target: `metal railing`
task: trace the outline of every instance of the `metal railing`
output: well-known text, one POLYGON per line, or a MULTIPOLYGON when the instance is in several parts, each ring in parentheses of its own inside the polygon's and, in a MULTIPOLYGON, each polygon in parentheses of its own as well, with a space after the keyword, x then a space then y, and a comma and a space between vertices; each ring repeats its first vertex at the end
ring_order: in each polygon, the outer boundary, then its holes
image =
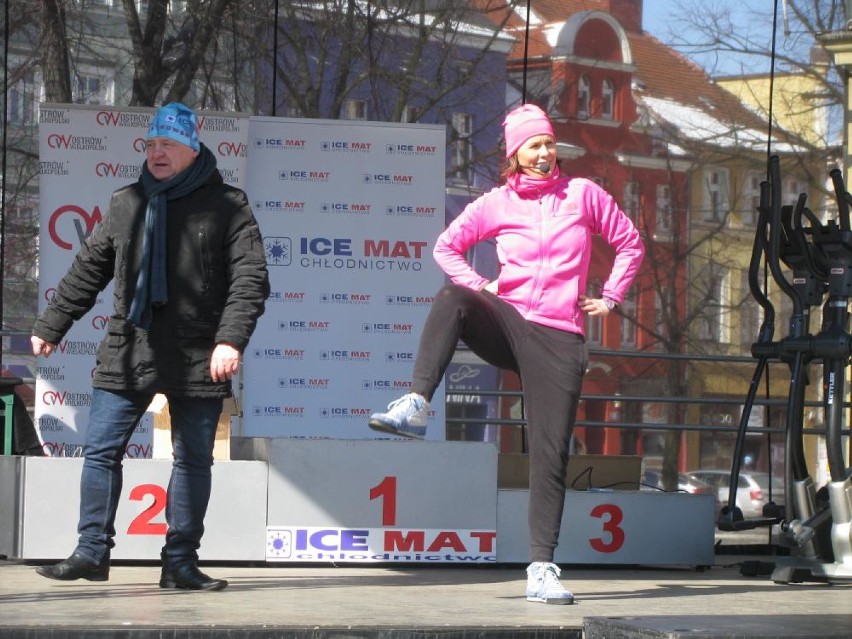
MULTIPOLYGON (((719 405, 730 406, 734 404, 744 405, 748 388, 745 382, 741 396, 731 396, 693 397, 657 395, 581 394, 580 400, 629 403, 648 403, 700 405, 719 405)), ((755 358, 744 356, 675 354, 662 352, 634 351, 617 351, 592 348, 588 350, 592 357, 628 359, 649 359, 665 361, 678 361, 756 365, 755 358)), ((613 428, 629 430, 678 431, 705 431, 723 433, 738 433, 738 425, 722 425, 630 422, 620 419, 616 421, 601 421, 578 419, 575 426, 596 428, 613 428)), ((446 417, 447 424, 526 426, 526 420, 498 416, 481 418, 475 417, 446 417)), ((523 392, 516 390, 478 390, 464 389, 463 393, 468 396, 511 398, 523 398, 523 392)), ((784 407, 788 399, 780 397, 758 397, 753 406, 784 407)), ((782 434, 786 431, 783 425, 752 427, 747 431, 759 434, 782 434)), ((803 435, 826 435, 826 428, 803 428, 803 435)), ((822 408, 822 401, 806 400, 805 407, 822 408)), ((848 425, 841 431, 843 436, 849 437, 852 432, 848 425)), ((849 408, 852 402, 845 401, 842 406, 849 408)), ((455 391, 448 385, 447 396, 455 391)))

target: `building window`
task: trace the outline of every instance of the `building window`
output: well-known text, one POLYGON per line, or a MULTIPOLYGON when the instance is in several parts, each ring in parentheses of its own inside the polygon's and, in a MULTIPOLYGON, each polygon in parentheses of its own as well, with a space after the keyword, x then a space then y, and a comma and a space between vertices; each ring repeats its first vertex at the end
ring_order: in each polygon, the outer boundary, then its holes
POLYGON ((577 114, 578 118, 588 118, 590 111, 590 82, 588 76, 584 75, 581 75, 578 80, 577 87, 577 114))
POLYGON ((631 181, 624 184, 624 211, 634 223, 638 222, 640 203, 640 188, 638 182, 631 181))
POLYGON ((742 225, 752 227, 756 226, 758 215, 758 209, 760 202, 760 187, 762 180, 762 173, 755 171, 750 171, 746 175, 743 193, 742 225))
POLYGON ((614 119, 614 86, 612 81, 608 79, 605 79, 602 84, 602 92, 601 117, 605 119, 614 119))
POLYGON ((40 90, 36 83, 34 72, 27 72, 10 88, 8 100, 8 121, 13 124, 34 124, 37 120, 36 116, 40 90))
POLYGON ((627 292, 621 305, 621 322, 622 346, 631 347, 636 347, 637 331, 637 295, 634 288, 630 288, 627 292))
POLYGON ((784 183, 782 189, 783 201, 786 203, 795 204, 802 193, 808 195, 804 182, 803 182, 796 178, 791 177, 784 180, 784 183))
POLYGON ((730 316, 730 290, 727 270, 714 263, 709 269, 709 277, 705 279, 707 283, 706 296, 703 302, 703 311, 702 320, 699 326, 699 336, 701 340, 723 343, 730 343, 730 327, 727 320, 730 316))
POLYGON ((78 74, 76 77, 73 100, 77 104, 103 104, 103 90, 101 78, 93 75, 82 75, 78 74))
POLYGON ((704 171, 704 193, 703 220, 710 222, 723 222, 729 213, 729 179, 727 169, 716 169, 708 169, 704 171))
POLYGON ((669 185, 661 184, 656 186, 656 234, 663 236, 667 236, 671 234, 672 216, 671 189, 669 185))
POLYGON ((349 120, 367 120, 367 103, 363 100, 350 99, 345 101, 343 107, 343 118, 349 120))
POLYGON ((452 118, 451 163, 452 178, 467 183, 472 183, 472 171, 473 149, 471 137, 473 129, 473 116, 465 113, 455 113, 452 118))
POLYGON ((418 121, 419 117, 419 112, 418 108, 412 105, 406 105, 403 110, 402 114, 401 123, 414 123, 418 121))

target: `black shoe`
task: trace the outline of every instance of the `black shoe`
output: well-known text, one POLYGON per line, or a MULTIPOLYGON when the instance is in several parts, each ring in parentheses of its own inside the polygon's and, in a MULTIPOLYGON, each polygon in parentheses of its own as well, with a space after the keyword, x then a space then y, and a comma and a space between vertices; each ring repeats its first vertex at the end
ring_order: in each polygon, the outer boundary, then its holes
POLYGON ((227 587, 228 583, 226 580, 212 578, 202 572, 193 564, 187 564, 172 568, 163 567, 159 584, 159 587, 165 589, 181 589, 214 591, 221 590, 227 587))
POLYGON ((68 581, 80 579, 85 579, 91 581, 108 581, 110 562, 108 557, 98 563, 93 563, 75 551, 69 558, 55 565, 39 567, 35 569, 38 574, 51 579, 68 581))

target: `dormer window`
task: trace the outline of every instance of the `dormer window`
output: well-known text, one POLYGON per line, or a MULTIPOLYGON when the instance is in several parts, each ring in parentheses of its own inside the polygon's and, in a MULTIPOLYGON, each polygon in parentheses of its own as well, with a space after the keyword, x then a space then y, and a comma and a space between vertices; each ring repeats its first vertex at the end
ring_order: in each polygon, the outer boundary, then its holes
POLYGON ((577 87, 577 114, 578 118, 588 118, 590 111, 590 82, 588 76, 584 74, 579 77, 577 87))
POLYGON ((613 82, 608 79, 604 79, 602 85, 601 117, 605 119, 614 119, 614 96, 615 92, 613 82))

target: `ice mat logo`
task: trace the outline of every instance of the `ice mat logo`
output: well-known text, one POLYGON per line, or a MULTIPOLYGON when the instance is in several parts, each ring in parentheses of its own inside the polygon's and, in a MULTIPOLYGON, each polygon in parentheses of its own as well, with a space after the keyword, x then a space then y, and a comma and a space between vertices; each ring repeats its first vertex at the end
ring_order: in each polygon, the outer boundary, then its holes
POLYGON ((278 417, 301 418, 305 415, 305 406, 281 405, 263 405, 261 406, 254 406, 251 411, 253 416, 258 418, 269 417, 278 417))
POLYGON ((414 325, 411 323, 386 323, 375 322, 371 323, 362 323, 362 333, 375 334, 392 334, 411 335, 414 325))
POLYGON ((369 185, 392 186, 412 186, 414 183, 414 175, 408 174, 373 173, 369 174, 362 174, 362 183, 369 185))
POLYGON ((254 201, 253 206, 255 211, 283 212, 290 213, 303 213, 306 209, 306 203, 303 201, 298 201, 276 200, 272 199, 266 200, 259 199, 254 201))
POLYGON ((319 413, 320 417, 324 419, 357 419, 362 420, 368 417, 372 413, 372 408, 362 407, 329 406, 320 408, 319 413))
POLYGON ((279 389, 302 390, 328 390, 330 387, 330 378, 313 378, 291 377, 283 377, 278 379, 277 385, 279 389))
POLYGON ((326 183, 330 181, 331 171, 305 170, 296 170, 283 170, 278 173, 279 180, 297 182, 326 183))
POLYGON ((410 380, 370 379, 362 380, 361 387, 363 391, 406 391, 410 390, 412 386, 412 382, 410 380))
POLYGON ((387 144, 385 150, 386 154, 391 155, 431 156, 436 156, 438 147, 435 145, 413 144, 400 143, 398 144, 387 144))
POLYGON ((280 320, 278 323, 278 328, 280 331, 303 332, 312 332, 316 333, 327 332, 330 327, 330 321, 318 320, 280 320))
POLYGON ((371 351, 338 349, 320 350, 319 361, 365 362, 369 362, 371 357, 371 351))
POLYGON ((372 148, 372 143, 360 141, 332 140, 321 142, 321 150, 327 152, 350 153, 369 153, 372 148))
POLYGON ((385 304, 393 306, 416 307, 428 306, 432 304, 434 300, 434 296, 420 296, 398 295, 387 295, 385 299, 385 304))
POLYGON ((385 208, 386 215, 390 216, 413 217, 435 217, 437 212, 437 207, 431 206, 395 205, 391 204, 385 208))
POLYGON ((272 291, 266 300, 271 303, 295 303, 300 304, 305 301, 305 291, 272 291))
POLYGON ((281 151, 304 151, 306 147, 306 140, 303 139, 291 138, 257 137, 252 142, 254 148, 259 149, 269 149, 281 151))
POLYGON ((391 363, 413 363, 415 359, 415 352, 409 352, 389 351, 385 353, 385 361, 391 363))
POLYGON ((327 202, 320 205, 320 212, 328 214, 355 215, 368 215, 372 209, 372 205, 368 203, 346 202, 327 202))
POLYGON ((289 348, 257 348, 252 351, 254 359, 275 360, 304 360, 305 349, 289 348))
POLYGON ((267 527, 266 559, 270 561, 345 562, 372 562, 485 563, 496 562, 496 530, 464 530, 367 528, 355 529, 311 527, 267 527))
POLYGON ((264 247, 268 266, 289 266, 292 262, 292 240, 288 237, 266 237, 264 240, 264 247))
POLYGON ((319 299, 320 303, 327 304, 360 305, 370 304, 372 294, 360 293, 325 292, 320 294, 319 299))

